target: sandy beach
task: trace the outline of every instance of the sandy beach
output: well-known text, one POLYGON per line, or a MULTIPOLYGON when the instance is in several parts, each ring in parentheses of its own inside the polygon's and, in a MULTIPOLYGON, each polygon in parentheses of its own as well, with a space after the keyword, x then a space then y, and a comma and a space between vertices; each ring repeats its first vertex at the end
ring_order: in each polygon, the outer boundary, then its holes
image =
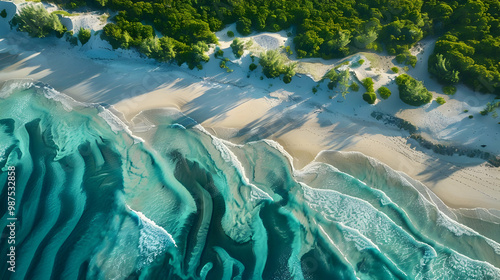
MULTIPOLYGON (((227 73, 219 67, 219 60, 212 57, 202 70, 190 70, 185 66, 162 64, 141 58, 135 51, 114 50, 95 35, 86 46, 71 47, 67 42, 55 38, 35 39, 14 31, 5 33, 5 22, 1 22, 5 36, 0 39, 0 83, 13 79, 32 79, 44 82, 79 101, 110 104, 121 113, 133 132, 134 116, 145 110, 170 107, 175 108, 195 120, 216 136, 237 143, 262 139, 276 140, 294 158, 294 168, 300 169, 313 160, 322 150, 357 151, 376 159, 394 169, 405 173, 429 187, 443 201, 451 208, 488 208, 500 210, 500 169, 491 166, 481 159, 455 155, 449 156, 439 155, 422 147, 404 130, 377 120, 370 115, 374 111, 402 118, 419 127, 422 132, 436 142, 476 149, 496 155, 500 155, 500 124, 490 116, 482 117, 477 114, 494 97, 475 93, 461 85, 453 97, 441 94, 441 87, 427 74, 427 58, 432 51, 432 40, 424 41, 414 50, 419 60, 416 68, 407 73, 424 82, 435 98, 442 95, 448 102, 440 107, 434 102, 418 108, 405 105, 399 98, 394 80, 397 75, 388 70, 394 66, 393 57, 362 53, 341 60, 355 62, 362 58, 366 61, 363 65, 349 67, 353 78, 373 77, 376 89, 385 84, 393 93, 390 98, 371 105, 362 100, 363 88, 358 92, 349 92, 344 100, 338 89, 329 90, 325 82, 321 83, 316 94, 311 91, 320 77, 340 61, 309 60, 299 65, 299 70, 315 69, 313 73, 299 73, 288 85, 277 79, 261 79, 261 67, 252 72, 247 69, 251 61, 248 50, 240 60, 233 56, 229 47, 230 38, 224 38, 227 28, 217 33, 222 48, 231 61, 228 65, 235 72, 227 73), (473 120, 467 117, 474 113, 473 120)), ((283 32, 270 35, 258 34, 259 38, 246 38, 254 41, 251 52, 257 52, 290 44, 291 40, 283 32)), ((80 21, 75 26, 83 25, 80 21)))

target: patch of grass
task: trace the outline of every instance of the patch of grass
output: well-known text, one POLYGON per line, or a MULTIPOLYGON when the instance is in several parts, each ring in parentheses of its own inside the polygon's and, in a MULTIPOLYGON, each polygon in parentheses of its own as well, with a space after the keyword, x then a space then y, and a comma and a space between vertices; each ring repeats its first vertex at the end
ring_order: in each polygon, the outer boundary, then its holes
POLYGON ((444 86, 443 88, 443 92, 448 95, 454 95, 456 92, 456 87, 452 85, 448 86, 444 86))
POLYGON ((57 14, 70 17, 71 16, 75 16, 79 14, 72 14, 66 11, 62 10, 57 10, 55 11, 54 11, 50 14, 54 14, 58 15, 57 14))
POLYGON ((103 23, 107 22, 108 17, 109 19, 109 14, 106 13, 102 14, 99 18, 99 20, 103 23))
POLYGON ((334 69, 337 69, 345 65, 348 65, 349 63, 349 61, 346 61, 334 67, 334 69))
POLYGON ((436 100, 437 103, 441 105, 445 104, 446 102, 446 100, 442 97, 437 97, 436 100))

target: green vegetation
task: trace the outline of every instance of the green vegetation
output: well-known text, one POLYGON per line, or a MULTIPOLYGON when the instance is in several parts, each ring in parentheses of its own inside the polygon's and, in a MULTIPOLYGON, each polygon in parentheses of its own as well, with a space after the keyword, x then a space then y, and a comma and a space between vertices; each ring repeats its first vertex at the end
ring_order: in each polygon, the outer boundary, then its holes
POLYGON ((90 39, 91 35, 91 31, 88 29, 86 29, 80 28, 78 35, 78 38, 82 45, 85 45, 90 39))
POLYGON ((285 48, 285 52, 289 55, 293 55, 293 51, 291 50, 290 46, 286 46, 285 48))
POLYGON ((56 35, 57 37, 61 37, 65 34, 66 29, 61 23, 57 15, 53 14, 49 14, 45 8, 41 5, 26 5, 13 19, 12 24, 17 25, 17 29, 23 32, 27 32, 30 36, 42 38, 51 35, 56 35))
POLYGON ((361 58, 358 62, 359 65, 363 65, 365 61, 362 59, 361 58))
POLYGON ((354 91, 356 92, 359 91, 359 87, 360 88, 358 84, 356 82, 352 82, 349 88, 354 91))
POLYGON ((285 83, 291 83, 292 78, 295 74, 296 63, 285 64, 285 60, 283 56, 279 54, 277 50, 269 50, 266 52, 261 54, 260 58, 259 63, 262 67, 264 75, 268 78, 274 78, 279 76, 283 74, 284 75, 283 80, 285 83))
POLYGON ((469 115, 468 118, 471 119, 473 118, 473 115, 469 115))
POLYGON ((500 94, 500 6, 498 1, 490 0, 466 1, 442 1, 430 1, 424 8, 434 20, 434 30, 442 34, 436 43, 433 54, 429 58, 429 71, 437 77, 440 82, 446 85, 456 83, 460 81, 477 91, 500 94))
MULTIPOLYGON (((329 79, 330 81, 328 84, 328 88, 331 90, 339 85, 341 86, 342 94, 343 97, 345 98, 350 86, 349 85, 349 81, 350 75, 349 70, 346 69, 346 70, 339 72, 336 70, 340 67, 336 67, 330 70, 324 75, 323 79, 329 79)), ((359 89, 359 86, 356 84, 356 85, 359 89)))
POLYGON ((444 86, 443 88, 443 92, 447 95, 453 95, 455 94, 457 89, 456 88, 455 86, 451 85, 449 86, 444 86))
POLYGON ((235 35, 233 31, 229 30, 228 32, 227 30, 227 35, 229 38, 233 38, 235 35))
POLYGON ((231 44, 232 51, 236 58, 240 58, 243 55, 244 51, 244 42, 237 38, 235 38, 231 44))
POLYGON ((442 97, 437 97, 436 100, 437 103, 441 105, 445 104, 446 102, 446 100, 442 97))
POLYGON ((469 110, 466 109, 462 112, 466 113, 470 111, 469 110))
POLYGON ((217 47, 214 53, 214 57, 217 58, 223 57, 224 56, 224 52, 218 47, 217 47))
POLYGON ((312 90, 313 94, 316 94, 318 90, 317 87, 313 87, 312 90))
MULTIPOLYGON (((428 34, 440 36, 429 59, 429 71, 445 85, 462 82, 475 90, 500 94, 500 6, 497 0, 435 0, 431 1, 417 0, 384 0, 364 2, 343 0, 328 1, 322 0, 280 0, 266 1, 258 0, 236 1, 228 0, 212 1, 202 0, 196 1, 78 0, 50 0, 63 7, 74 9, 85 5, 117 12, 111 23, 106 26, 103 38, 109 41, 114 48, 139 48, 143 42, 154 39, 153 28, 170 39, 176 56, 172 59, 180 64, 186 62, 191 67, 197 63, 189 60, 196 57, 198 41, 207 44, 218 43, 213 32, 221 30, 228 24, 236 23, 236 29, 243 35, 265 31, 276 32, 293 26, 295 34, 294 44, 297 57, 317 57, 330 58, 343 57, 364 50, 380 51, 384 47, 390 55, 396 55, 398 62, 415 67, 418 58, 410 54, 409 49, 428 34)), ((54 20, 45 15, 34 21, 24 21, 21 29, 37 37, 45 37, 54 30, 59 35, 64 34, 59 24, 46 24, 54 20)))
POLYGON ((395 66, 396 67, 392 67, 391 69, 394 73, 398 73, 399 72, 399 68, 395 66))
POLYGON ((86 5, 119 12, 108 25, 117 25, 107 29, 105 38, 115 47, 127 48, 140 46, 143 42, 154 37, 154 33, 148 34, 149 27, 153 27, 164 36, 171 38, 176 55, 174 59, 179 63, 186 62, 196 51, 192 48, 200 41, 207 44, 218 43, 213 32, 221 30, 228 24, 236 23, 236 28, 242 35, 265 31, 275 32, 293 27, 295 33, 294 44, 297 57, 317 57, 330 58, 343 57, 364 50, 380 51, 384 48, 400 62, 415 67, 418 58, 410 54, 409 49, 427 35, 439 35, 433 54, 429 59, 429 69, 444 85, 461 81, 476 90, 500 94, 500 6, 497 0, 435 0, 431 1, 417 0, 383 0, 366 2, 342 0, 329 1, 321 0, 275 0, 271 1, 253 0, 242 1, 224 0, 212 1, 202 0, 196 1, 78 0, 50 0, 63 7, 74 8, 86 5))
POLYGON ((366 91, 363 95, 363 100, 364 100, 370 104, 374 104, 376 100, 376 95, 374 91, 374 86, 373 88, 374 83, 371 77, 367 77, 361 81, 362 84, 366 90, 366 91))
POLYGON ((383 86, 378 89, 378 93, 380 94, 381 98, 386 99, 388 99, 391 95, 391 91, 386 87, 383 86))
POLYGON ((376 94, 373 92, 365 92, 362 97, 363 97, 363 101, 364 99, 367 103, 371 104, 374 104, 376 100, 376 94))
POLYGON ((363 86, 364 86, 367 92, 374 92, 374 86, 373 88, 374 83, 371 77, 368 77, 366 78, 361 81, 363 86))
POLYGON ((227 65, 227 62, 229 62, 229 59, 228 58, 224 58, 224 60, 223 58, 219 65, 220 67, 221 68, 226 70, 226 72, 230 73, 234 71, 235 70, 230 69, 227 65))
POLYGON ((488 115, 488 113, 496 113, 496 108, 500 107, 500 101, 496 101, 498 102, 488 102, 484 110, 480 111, 480 114, 483 115, 488 115))
POLYGON ((251 63, 249 66, 249 70, 252 71, 253 71, 258 67, 255 63, 251 63))
POLYGON ((79 14, 72 14, 66 11, 62 10, 55 10, 57 11, 53 11, 51 14, 67 16, 69 17, 70 16, 74 16, 79 14))
POLYGON ((4 9, 0 12, 0 16, 3 18, 6 18, 7 17, 7 13, 5 9, 4 9))
POLYGON ((399 95, 402 101, 407 104, 414 106, 419 106, 428 103, 432 100, 432 95, 425 87, 422 82, 416 80, 410 76, 406 74, 401 74, 396 79, 397 86, 398 84, 399 95))

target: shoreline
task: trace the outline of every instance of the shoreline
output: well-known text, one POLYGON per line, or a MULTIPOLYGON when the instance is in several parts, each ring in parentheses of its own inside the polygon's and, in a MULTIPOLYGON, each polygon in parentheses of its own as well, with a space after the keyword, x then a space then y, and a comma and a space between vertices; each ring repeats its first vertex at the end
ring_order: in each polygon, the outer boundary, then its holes
MULTIPOLYGON (((121 51, 103 60, 88 55, 97 52, 90 46, 73 48, 64 45, 65 41, 54 39, 35 39, 12 32, 0 41, 0 82, 17 78, 31 78, 48 84, 78 101, 110 104, 129 121, 140 112, 156 108, 172 107, 195 120, 217 137, 237 143, 261 139, 276 140, 294 159, 294 166, 299 170, 325 150, 356 151, 373 158, 423 183, 451 208, 490 208, 500 210, 500 169, 488 167, 481 159, 458 156, 444 156, 422 148, 414 139, 409 139, 406 131, 380 123, 370 116, 370 112, 375 108, 405 119, 420 127, 424 123, 424 132, 433 136, 441 127, 429 125, 423 115, 440 116, 458 108, 463 108, 465 100, 450 99, 448 105, 453 108, 437 107, 434 103, 418 108, 402 106, 392 83, 393 96, 372 107, 350 92, 345 100, 337 93, 328 91, 324 82, 316 95, 309 91, 317 83, 307 76, 294 77, 291 84, 286 85, 278 79, 259 80, 260 71, 248 72, 249 55, 230 65, 235 69, 234 73, 225 73, 218 69, 218 60, 212 57, 203 70, 186 70, 185 66, 180 67, 160 64, 141 58, 132 51, 121 51)), ((384 67, 371 69, 369 65, 354 70, 358 78, 380 72, 379 79, 375 80, 377 87, 390 82, 392 75, 383 75, 384 67)), ((486 150, 497 155, 494 144, 498 137, 489 139, 486 150)), ((442 118, 444 128, 449 129, 450 125, 461 125, 454 119, 449 120, 442 118)), ((472 136, 474 126, 470 125, 460 134, 472 136)), ((410 70, 410 74, 417 73, 426 64, 422 63, 415 69, 410 70)), ((430 90, 435 90, 436 85, 424 80, 430 90)), ((101 57, 114 51, 100 49, 101 57)), ((456 141, 462 138, 456 137, 451 140, 456 141)))

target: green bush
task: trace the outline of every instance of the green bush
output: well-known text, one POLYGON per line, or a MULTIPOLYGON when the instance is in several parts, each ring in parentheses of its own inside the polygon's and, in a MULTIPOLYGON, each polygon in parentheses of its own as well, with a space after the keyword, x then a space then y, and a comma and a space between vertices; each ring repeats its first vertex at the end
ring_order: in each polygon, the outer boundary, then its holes
POLYGON ((260 58, 259 63, 262 67, 264 75, 268 78, 272 78, 277 77, 283 74, 284 76, 283 82, 287 83, 291 82, 292 77, 295 75, 295 71, 296 63, 285 64, 283 56, 279 54, 277 50, 269 50, 266 52, 261 54, 260 58))
POLYGON ((397 67, 392 67, 391 69, 394 73, 398 73, 399 72, 399 68, 397 67))
POLYGON ((366 78, 361 81, 367 92, 374 92, 374 86, 373 88, 374 83, 371 77, 368 77, 366 78))
POLYGON ((249 70, 252 71, 253 71, 258 67, 255 63, 251 63, 249 66, 249 70))
POLYGON ((361 58, 358 62, 359 65, 363 65, 365 61, 362 59, 361 58))
POLYGON ((233 31, 229 30, 228 32, 227 30, 227 36, 230 38, 234 37, 235 35, 233 31))
POLYGON ((317 93, 318 90, 315 86, 314 88, 313 86, 312 91, 314 94, 317 93))
POLYGON ((398 54, 395 59, 396 59, 397 63, 401 64, 405 62, 407 58, 405 54, 398 54))
POLYGON ((349 87, 350 89, 356 92, 358 91, 360 87, 359 86, 356 82, 352 82, 350 86, 349 87))
POLYGON ((444 86, 443 88, 443 92, 448 95, 454 95, 456 92, 456 87, 452 85, 450 86, 444 86))
POLYGON ((77 36, 82 45, 85 45, 90 39, 91 35, 91 31, 87 29, 84 29, 81 27, 77 36))
POLYGON ((18 16, 17 14, 14 21, 18 26, 18 30, 22 32, 27 32, 30 36, 42 38, 52 34, 54 34, 59 37, 63 35, 66 29, 61 23, 57 15, 53 14, 49 14, 43 6, 39 5, 36 6, 32 5, 28 5, 21 9, 18 16))
POLYGON ((367 103, 371 104, 374 104, 376 100, 376 94, 373 92, 365 92, 362 97, 363 97, 363 101, 364 99, 367 103))
POLYGON ((237 38, 235 38, 230 46, 231 46, 233 54, 234 54, 236 58, 240 58, 243 55, 244 51, 244 42, 237 38))
POLYGON ((412 55, 410 55, 406 63, 407 64, 411 65, 414 69, 416 67, 417 59, 417 57, 412 55))
POLYGON ((218 47, 217 47, 214 53, 214 57, 217 58, 222 57, 224 56, 224 52, 218 47))
POLYGON ((3 18, 6 18, 7 17, 7 13, 5 9, 4 9, 0 12, 0 16, 3 18))
POLYGON ((469 115, 468 118, 471 119, 473 118, 473 115, 469 115))
POLYGON ((410 76, 406 74, 401 74, 396 79, 397 86, 398 84, 399 95, 402 101, 407 104, 414 106, 419 106, 428 103, 432 100, 432 95, 425 87, 422 82, 416 80, 410 76))
POLYGON ((445 104, 446 102, 446 100, 442 97, 437 97, 436 100, 437 103, 441 105, 445 104))
POLYGON ((496 108, 500 107, 500 101, 496 101, 498 102, 488 102, 486 105, 485 109, 481 111, 480 112, 481 115, 488 115, 488 113, 495 112, 496 108))
POLYGON ((378 93, 380 94, 381 98, 386 99, 387 99, 391 96, 391 92, 388 88, 383 86, 378 89, 378 93))

